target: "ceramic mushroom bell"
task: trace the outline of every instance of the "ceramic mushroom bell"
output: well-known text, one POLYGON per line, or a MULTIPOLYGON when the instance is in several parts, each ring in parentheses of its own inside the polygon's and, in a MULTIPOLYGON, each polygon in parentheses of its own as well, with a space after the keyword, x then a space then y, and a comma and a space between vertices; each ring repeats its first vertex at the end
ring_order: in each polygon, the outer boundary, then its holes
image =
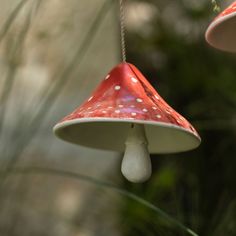
POLYGON ((144 182, 151 176, 151 163, 149 153, 173 153, 186 151, 196 148, 200 143, 200 138, 197 132, 188 121, 170 107, 160 96, 136 67, 128 63, 121 63, 112 70, 105 78, 87 101, 70 115, 66 117, 54 127, 54 131, 57 136, 62 139, 77 144, 94 148, 124 152, 124 157, 122 163, 121 170, 124 176, 129 180, 133 182, 144 182))
POLYGON ((236 1, 232 4, 225 10, 217 16, 209 26, 206 32, 205 36, 208 43, 214 47, 222 50, 232 52, 236 52, 236 1))

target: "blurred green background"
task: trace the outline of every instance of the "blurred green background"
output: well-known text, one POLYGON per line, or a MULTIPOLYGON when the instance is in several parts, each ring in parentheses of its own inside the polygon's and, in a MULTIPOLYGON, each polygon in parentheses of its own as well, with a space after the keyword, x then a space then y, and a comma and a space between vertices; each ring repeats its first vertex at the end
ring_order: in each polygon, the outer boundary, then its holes
MULTIPOLYGON (((0 149, 1 156, 0 163, 1 172, 0 187, 0 236, 7 236, 55 236, 129 236, 148 235, 167 236, 190 235, 174 223, 143 204, 120 193, 133 194, 147 200, 201 236, 236 236, 236 63, 236 55, 217 51, 205 43, 204 34, 209 23, 216 16, 211 0, 125 0, 127 60, 138 67, 167 102, 194 125, 202 138, 202 145, 194 151, 172 155, 152 155, 153 171, 152 179, 143 184, 133 184, 126 181, 120 173, 121 154, 89 149, 62 142, 53 136, 52 128, 55 123, 83 102, 102 79, 120 60, 119 9, 118 0, 69 0, 65 1, 51 0, 1 0, 0 15, 0 149), (98 180, 110 183, 113 186, 106 186, 98 180), (84 178, 85 174, 93 179, 84 178)), ((233 1, 217 1, 222 9, 233 1)))

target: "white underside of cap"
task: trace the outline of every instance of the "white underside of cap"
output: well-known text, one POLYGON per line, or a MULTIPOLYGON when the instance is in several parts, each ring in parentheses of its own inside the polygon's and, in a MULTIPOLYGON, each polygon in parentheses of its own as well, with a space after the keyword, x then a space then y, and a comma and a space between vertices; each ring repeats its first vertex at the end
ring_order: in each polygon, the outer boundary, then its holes
POLYGON ((211 23, 206 32, 205 37, 208 43, 212 46, 219 49, 224 50, 222 51, 236 52, 236 12, 223 16, 220 17, 211 23))
POLYGON ((146 134, 149 145, 148 148, 150 153, 171 153, 187 151, 196 148, 201 142, 200 138, 187 130, 178 126, 171 124, 160 122, 156 122, 139 120, 106 118, 97 118, 81 118, 62 122, 56 125, 53 130, 58 137, 69 142, 93 148, 118 151, 124 151, 125 147, 125 143, 130 125, 133 123, 144 124, 146 134))

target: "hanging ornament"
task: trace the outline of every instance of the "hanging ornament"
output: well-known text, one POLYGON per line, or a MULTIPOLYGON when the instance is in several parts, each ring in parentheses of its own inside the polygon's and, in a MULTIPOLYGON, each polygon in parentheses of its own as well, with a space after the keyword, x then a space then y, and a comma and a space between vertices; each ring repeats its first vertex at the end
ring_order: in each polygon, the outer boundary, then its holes
POLYGON ((236 1, 232 4, 217 16, 209 26, 206 32, 205 36, 208 43, 212 46, 219 49, 226 51, 232 52, 236 52, 236 1))
POLYGON ((121 166, 121 172, 129 181, 138 183, 146 181, 151 175, 152 169, 150 157, 149 153, 161 153, 161 154, 182 152, 196 148, 200 144, 201 140, 198 134, 191 124, 166 103, 137 68, 133 65, 126 62, 126 55, 124 35, 124 18, 122 0, 120 1, 121 23, 121 36, 122 54, 123 62, 113 68, 91 95, 90 98, 71 114, 67 116, 53 128, 55 133, 61 139, 77 144, 93 148, 125 152, 121 166))
POLYGON ((58 137, 67 141, 85 146, 94 148, 124 152, 124 156, 121 169, 124 176, 129 180, 133 182, 142 182, 148 179, 151 174, 151 165, 149 153, 173 153, 185 151, 196 148, 200 143, 200 138, 196 131, 189 122, 168 105, 155 90, 141 73, 134 65, 124 62, 115 67, 105 78, 87 101, 70 115, 66 117, 58 124, 54 128, 54 132, 58 137))

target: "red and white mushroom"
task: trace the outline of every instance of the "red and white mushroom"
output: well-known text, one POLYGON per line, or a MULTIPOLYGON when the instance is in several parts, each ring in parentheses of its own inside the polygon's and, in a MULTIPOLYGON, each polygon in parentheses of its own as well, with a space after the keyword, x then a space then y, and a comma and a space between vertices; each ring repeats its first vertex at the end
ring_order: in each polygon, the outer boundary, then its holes
POLYGON ((205 36, 208 43, 214 47, 222 50, 232 52, 236 52, 236 2, 235 0, 231 5, 218 15, 209 26, 206 32, 205 36))
POLYGON ((66 117, 54 127, 55 134, 60 138, 70 142, 90 147, 108 150, 112 150, 124 152, 124 156, 121 168, 123 175, 129 180, 133 182, 142 182, 148 179, 151 174, 151 163, 149 153, 175 153, 190 150, 197 147, 200 143, 200 137, 196 131, 190 123, 167 104, 155 90, 137 68, 131 64, 127 63, 121 63, 112 70, 105 78, 94 92, 90 98, 70 115, 66 117))

